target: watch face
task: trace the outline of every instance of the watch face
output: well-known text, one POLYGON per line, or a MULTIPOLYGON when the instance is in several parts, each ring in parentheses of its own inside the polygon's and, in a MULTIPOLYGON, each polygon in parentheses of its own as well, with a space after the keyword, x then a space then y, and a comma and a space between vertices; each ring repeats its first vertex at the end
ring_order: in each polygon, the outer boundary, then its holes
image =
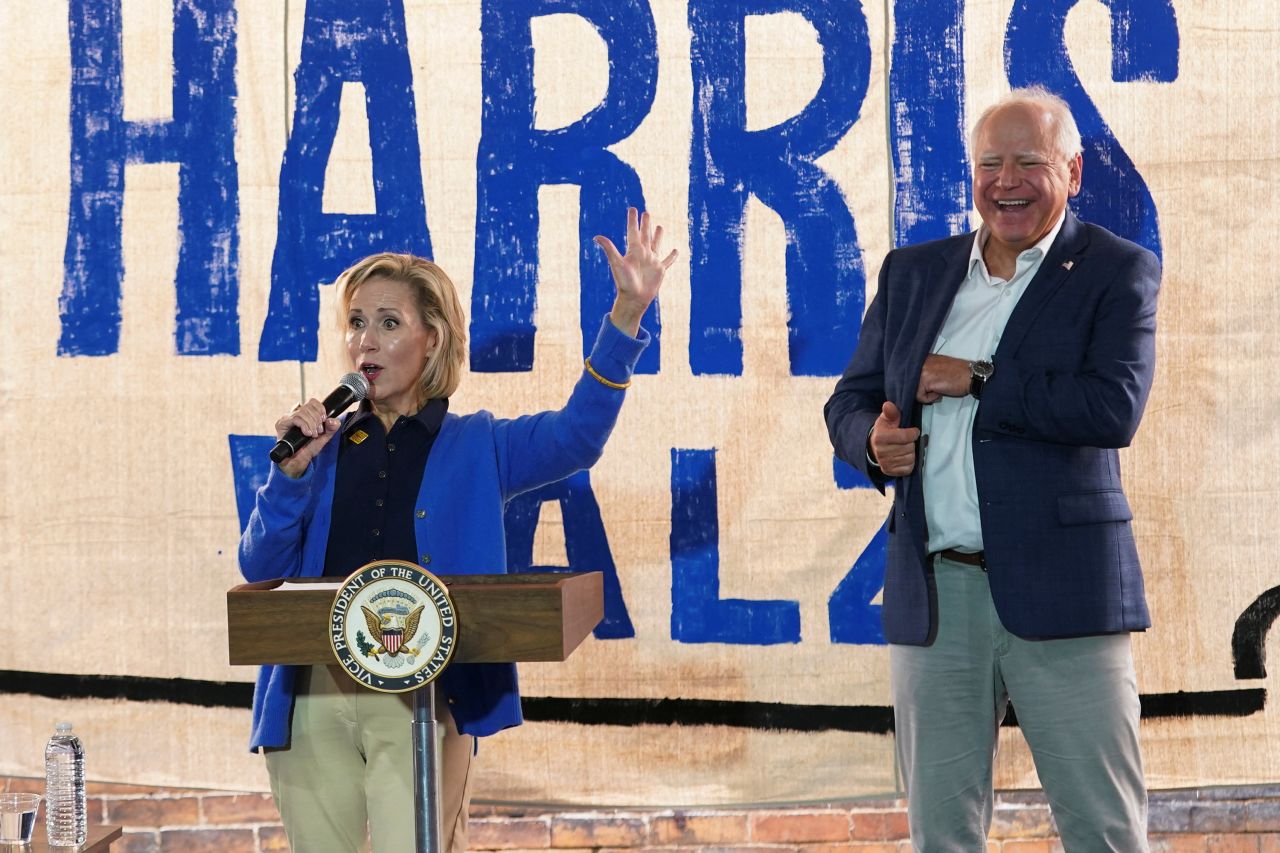
POLYGON ((971 363, 971 372, 973 376, 984 380, 990 377, 994 371, 994 367, 992 363, 988 361, 975 361, 971 363))

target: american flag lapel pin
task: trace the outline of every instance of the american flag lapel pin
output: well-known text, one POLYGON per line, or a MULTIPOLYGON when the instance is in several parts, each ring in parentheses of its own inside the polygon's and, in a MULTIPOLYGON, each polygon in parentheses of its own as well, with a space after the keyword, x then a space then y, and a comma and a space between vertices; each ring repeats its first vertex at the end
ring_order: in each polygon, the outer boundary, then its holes
POLYGON ((1062 268, 1069 271, 1073 268, 1074 262, 1069 260, 1062 263, 1062 268))

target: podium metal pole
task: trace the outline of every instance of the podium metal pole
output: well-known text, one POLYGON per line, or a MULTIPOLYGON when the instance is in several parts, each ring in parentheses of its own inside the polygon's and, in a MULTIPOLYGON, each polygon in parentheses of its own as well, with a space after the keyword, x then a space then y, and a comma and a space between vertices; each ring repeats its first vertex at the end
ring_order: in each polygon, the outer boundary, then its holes
POLYGON ((434 683, 429 683, 413 693, 413 707, 414 711, 412 728, 415 814, 415 837, 417 853, 441 853, 440 792, 440 775, 434 683))

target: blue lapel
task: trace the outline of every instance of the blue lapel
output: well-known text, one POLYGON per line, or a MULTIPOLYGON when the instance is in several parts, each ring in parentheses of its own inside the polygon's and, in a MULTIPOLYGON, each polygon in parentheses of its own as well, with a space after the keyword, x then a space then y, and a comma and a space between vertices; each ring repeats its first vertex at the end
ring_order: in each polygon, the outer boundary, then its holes
POLYGON ((1029 283, 1008 320, 995 355, 997 359, 1015 352, 1030 329, 1037 315, 1069 277, 1089 244, 1088 232, 1072 212, 1068 210, 1062 227, 1035 276, 1029 283))

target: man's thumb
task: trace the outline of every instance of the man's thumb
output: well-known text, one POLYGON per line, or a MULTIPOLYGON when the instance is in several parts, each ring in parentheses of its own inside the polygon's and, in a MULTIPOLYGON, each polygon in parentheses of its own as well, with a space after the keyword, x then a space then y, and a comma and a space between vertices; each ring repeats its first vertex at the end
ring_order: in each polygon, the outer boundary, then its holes
POLYGON ((881 417, 896 427, 900 426, 901 419, 901 415, 899 410, 893 402, 886 400, 882 406, 881 417))

